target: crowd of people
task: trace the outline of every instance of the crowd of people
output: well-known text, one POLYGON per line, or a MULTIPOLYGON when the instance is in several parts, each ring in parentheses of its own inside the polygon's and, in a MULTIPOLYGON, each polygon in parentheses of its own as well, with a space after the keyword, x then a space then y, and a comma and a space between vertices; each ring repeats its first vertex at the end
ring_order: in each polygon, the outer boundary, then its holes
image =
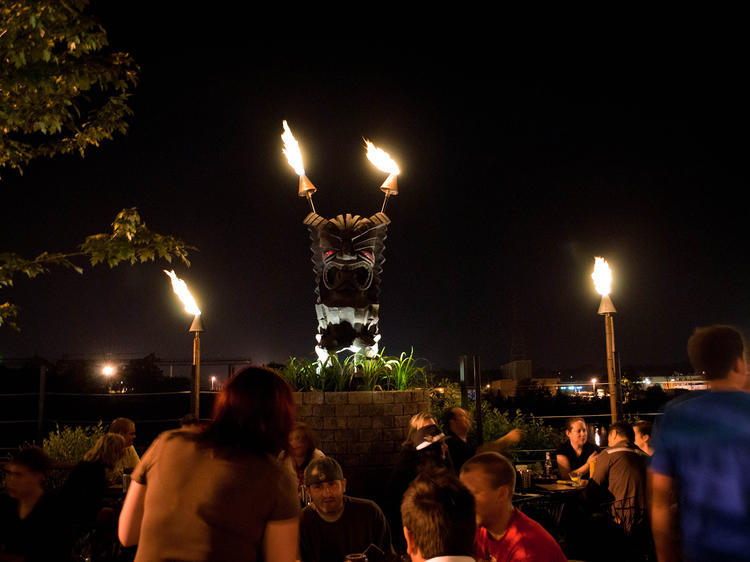
MULTIPOLYGON (((531 511, 515 503, 517 470, 504 453, 522 437, 517 429, 490 443, 478 445, 471 440, 472 419, 464 409, 452 408, 441 421, 424 412, 412 417, 396 465, 376 499, 347 496, 347 481, 339 462, 318 449, 313 430, 295 419, 292 390, 279 374, 268 368, 247 367, 230 378, 218 395, 211 422, 201 426, 196 419, 184 419, 179 428, 160 434, 140 458, 134 448, 135 424, 126 418, 117 418, 71 471, 64 485, 54 495, 43 488, 50 458, 38 447, 20 449, 5 467, 6 494, 0 495, 0 561, 69 561, 86 538, 91 558, 119 555, 121 560, 270 560, 282 562, 342 562, 352 554, 365 555, 368 561, 566 561, 560 542, 531 511), (126 485, 125 500, 108 492, 126 485)), ((693 393, 668 404, 656 424, 615 422, 607 430, 607 446, 600 449, 590 442, 585 419, 571 417, 566 424, 566 441, 554 452, 559 478, 588 482, 580 488, 580 515, 590 506, 607 507, 608 523, 618 524, 626 535, 643 526, 659 560, 750 560, 750 432, 750 398, 744 343, 739 331, 724 325, 697 329, 687 344, 691 364, 710 381, 710 391, 693 393)), ((588 560, 619 559, 610 552, 589 552, 588 560)))

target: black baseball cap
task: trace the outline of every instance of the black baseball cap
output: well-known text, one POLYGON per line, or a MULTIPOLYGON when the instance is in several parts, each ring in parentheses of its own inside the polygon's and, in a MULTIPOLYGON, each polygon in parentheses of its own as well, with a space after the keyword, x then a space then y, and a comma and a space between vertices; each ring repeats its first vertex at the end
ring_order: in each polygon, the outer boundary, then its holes
POLYGON ((339 464, 335 459, 326 456, 314 459, 309 463, 304 472, 304 484, 308 486, 325 482, 344 479, 342 470, 339 464))

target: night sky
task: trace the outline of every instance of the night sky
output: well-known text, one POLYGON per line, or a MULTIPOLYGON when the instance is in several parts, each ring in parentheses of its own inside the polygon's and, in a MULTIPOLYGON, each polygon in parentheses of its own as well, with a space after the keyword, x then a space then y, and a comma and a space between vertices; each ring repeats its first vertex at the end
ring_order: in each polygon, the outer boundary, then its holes
MULTIPOLYGON (((563 368, 604 363, 604 325, 590 277, 595 255, 605 256, 614 272, 615 341, 624 366, 685 361, 685 341, 695 326, 719 322, 750 328, 746 234, 748 90, 736 65, 688 53, 599 53, 583 59, 548 53, 523 60, 482 43, 459 48, 394 45, 370 49, 361 42, 301 41, 289 47, 217 47, 198 41, 177 43, 174 35, 157 33, 157 24, 139 26, 138 14, 112 14, 105 19, 113 47, 132 52, 142 69, 129 133, 80 157, 60 157, 28 166, 23 176, 4 172, 0 232, 4 249, 29 255, 71 249, 89 234, 106 231, 119 209, 136 205, 150 229, 175 235, 200 249, 191 255, 192 267, 173 266, 190 287, 205 315, 204 358, 252 358, 255 362, 284 361, 291 355, 312 357, 316 324, 308 231, 302 222, 310 208, 297 194, 297 178, 281 154, 282 119, 287 119, 303 150, 308 175, 318 189, 313 199, 318 213, 328 218, 347 212, 368 216, 380 210, 384 176, 365 159, 363 136, 389 152, 400 163, 399 195, 388 201, 389 225, 380 303, 381 345, 388 355, 413 350, 439 367, 454 368, 459 354, 479 354, 486 369, 509 361, 513 337, 522 339, 534 367, 563 368)), ((83 276, 61 269, 2 292, 20 307, 20 333, 0 331, 0 356, 95 357, 110 354, 138 357, 153 352, 162 359, 190 359, 190 317, 182 311, 161 264, 87 270, 83 276)))

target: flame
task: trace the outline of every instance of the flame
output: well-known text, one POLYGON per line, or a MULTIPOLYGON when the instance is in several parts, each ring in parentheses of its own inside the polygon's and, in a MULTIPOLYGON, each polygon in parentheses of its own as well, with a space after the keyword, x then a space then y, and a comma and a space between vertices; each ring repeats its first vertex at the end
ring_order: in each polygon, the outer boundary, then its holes
POLYGON ((393 175, 398 175, 400 170, 396 162, 392 159, 388 153, 381 149, 376 147, 373 143, 366 139, 365 140, 367 151, 367 157, 373 165, 374 164, 380 170, 393 175))
POLYGON ((173 289, 176 295, 179 297, 183 304, 186 312, 195 316, 201 315, 201 312, 196 303, 186 284, 183 280, 179 279, 173 270, 171 271, 163 270, 171 279, 173 289))
POLYGON ((592 276, 596 290, 600 295, 605 296, 610 293, 612 280, 612 273, 606 260, 601 257, 596 257, 594 270, 592 276))
POLYGON ((282 151, 286 157, 290 165, 299 176, 305 175, 305 171, 302 157, 298 142, 294 137, 290 129, 286 120, 283 120, 284 133, 281 136, 284 146, 282 151))

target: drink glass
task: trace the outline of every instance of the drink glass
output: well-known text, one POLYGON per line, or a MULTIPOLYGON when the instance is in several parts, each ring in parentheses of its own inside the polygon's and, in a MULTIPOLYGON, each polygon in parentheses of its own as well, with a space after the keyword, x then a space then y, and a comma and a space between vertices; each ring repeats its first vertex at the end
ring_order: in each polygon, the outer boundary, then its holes
POLYGON ((570 471, 570 478, 573 483, 577 486, 579 486, 581 481, 581 477, 580 474, 574 471, 570 471))

